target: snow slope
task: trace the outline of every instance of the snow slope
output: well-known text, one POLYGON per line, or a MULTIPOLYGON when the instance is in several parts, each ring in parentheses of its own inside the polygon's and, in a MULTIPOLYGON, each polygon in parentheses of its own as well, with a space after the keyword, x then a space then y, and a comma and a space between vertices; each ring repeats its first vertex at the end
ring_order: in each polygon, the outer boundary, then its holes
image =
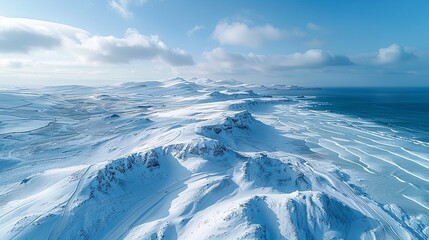
MULTIPOLYGON (((299 107, 307 100, 270 96, 268 87, 243 84, 235 81, 216 82, 211 80, 175 78, 163 81, 132 83, 96 88, 72 86, 0 92, 0 239, 283 239, 427 239, 429 235, 428 207, 420 201, 422 211, 417 213, 397 204, 393 197, 381 203, 369 193, 360 181, 363 175, 358 170, 338 167, 335 156, 323 153, 322 149, 338 152, 341 147, 333 148, 328 141, 354 141, 353 136, 339 136, 338 131, 327 137, 329 125, 321 125, 316 132, 317 115, 299 107), (324 138, 317 134, 324 130, 324 138)), ((375 159, 361 157, 363 172, 375 172, 384 166, 372 167, 371 162, 375 159)), ((428 165, 426 153, 411 153, 419 164, 428 165)), ((427 187, 407 178, 404 182, 418 186, 424 193, 427 187)), ((426 181, 428 175, 424 173, 412 173, 419 177, 416 181, 426 181)), ((398 171, 407 167, 397 163, 398 171)), ((283 86, 275 86, 276 91, 283 86)), ((344 153, 338 154, 345 159, 344 153)))

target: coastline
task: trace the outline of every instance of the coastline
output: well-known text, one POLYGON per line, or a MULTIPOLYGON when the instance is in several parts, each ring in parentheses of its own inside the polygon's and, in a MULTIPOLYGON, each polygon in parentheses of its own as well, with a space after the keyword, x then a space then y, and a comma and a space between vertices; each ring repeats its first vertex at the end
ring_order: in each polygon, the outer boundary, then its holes
POLYGON ((234 83, 196 83, 180 79, 172 79, 167 82, 134 83, 104 88, 86 88, 83 94, 80 87, 54 88, 34 91, 35 104, 9 109, 8 114, 50 119, 55 116, 57 121, 46 128, 36 128, 30 133, 15 132, 3 134, 2 144, 7 152, 1 158, 5 160, 16 159, 20 161, 2 172, 0 201, 5 203, 0 209, 0 229, 10 237, 24 238, 36 234, 43 237, 72 236, 103 238, 108 236, 142 238, 155 235, 187 238, 196 233, 202 236, 257 237, 262 236, 298 238, 335 236, 341 238, 346 236, 406 238, 424 238, 428 220, 424 202, 412 196, 425 187, 415 179, 426 180, 426 176, 417 169, 406 169, 403 163, 387 161, 400 161, 390 155, 387 160, 368 151, 369 145, 384 146, 394 139, 418 160, 413 163, 424 165, 426 156, 418 154, 401 140, 379 132, 367 131, 364 126, 378 126, 373 123, 333 113, 309 110, 307 101, 296 97, 282 97, 266 95, 266 89, 258 86, 234 83), (383 193, 397 193, 397 188, 411 184, 418 190, 411 192, 400 192, 404 202, 416 205, 415 209, 377 203, 397 203, 396 195, 383 197, 383 193), (375 158, 349 157, 357 151, 344 151, 353 147, 375 158), (257 218, 254 213, 262 214, 264 218, 257 218), (397 171, 402 168, 406 170, 400 175, 397 171), (243 226, 239 232, 236 226, 243 226))

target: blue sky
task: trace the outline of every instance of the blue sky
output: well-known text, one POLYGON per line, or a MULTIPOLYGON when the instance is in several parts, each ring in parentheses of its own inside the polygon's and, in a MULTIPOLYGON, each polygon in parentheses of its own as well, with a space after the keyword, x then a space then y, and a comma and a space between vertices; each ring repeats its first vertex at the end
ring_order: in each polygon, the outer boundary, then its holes
POLYGON ((329 1, 292 0, 284 1, 207 1, 186 0, 182 1, 164 0, 78 0, 72 1, 22 0, 0 2, 0 85, 100 84, 168 78, 177 76, 222 79, 232 78, 243 81, 265 84, 277 83, 310 86, 429 86, 429 2, 424 0, 402 1, 398 0, 360 1, 335 0, 329 1))

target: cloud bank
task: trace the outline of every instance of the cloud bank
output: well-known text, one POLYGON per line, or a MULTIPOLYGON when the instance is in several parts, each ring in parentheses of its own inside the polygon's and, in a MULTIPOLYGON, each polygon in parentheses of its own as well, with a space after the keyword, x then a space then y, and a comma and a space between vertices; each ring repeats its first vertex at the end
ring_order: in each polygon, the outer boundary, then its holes
POLYGON ((80 60, 91 63, 128 63, 138 60, 160 60, 172 66, 192 65, 193 61, 192 56, 184 50, 175 48, 171 49, 156 35, 146 36, 133 29, 128 29, 123 37, 92 35, 83 30, 65 25, 47 22, 24 19, 6 18, 2 17, 0 20, 0 53, 11 53, 30 54, 35 50, 43 50, 47 51, 55 49, 51 54, 55 54, 57 51, 66 52, 80 60))
POLYGON ((297 53, 286 55, 257 55, 253 53, 243 54, 231 53, 222 48, 217 48, 203 53, 205 61, 199 66, 203 69, 209 72, 212 72, 237 74, 245 72, 257 72, 268 73, 274 71, 283 71, 297 69, 303 69, 322 68, 332 66, 342 66, 353 65, 349 58, 345 56, 335 54, 329 51, 325 51, 317 49, 309 50, 303 53, 297 53))
POLYGON ((119 38, 112 36, 94 36, 82 40, 80 45, 78 45, 79 51, 79 55, 87 61, 92 61, 106 63, 129 63, 134 60, 145 60, 160 59, 173 66, 192 65, 193 61, 191 55, 185 51, 180 49, 171 49, 155 35, 149 36, 142 35, 136 29, 128 29, 123 38, 119 38))
MULTIPOLYGON (((81 78, 87 78, 91 73, 94 79, 114 78, 118 79, 129 78, 139 79, 143 76, 158 76, 167 77, 171 75, 204 76, 221 76, 250 78, 275 77, 282 78, 302 74, 306 75, 327 72, 342 73, 345 78, 356 73, 367 74, 392 73, 395 67, 395 74, 410 73, 417 75, 426 70, 425 55, 419 52, 420 59, 411 65, 399 64, 417 58, 413 52, 396 44, 362 56, 354 56, 353 61, 347 56, 320 49, 320 45, 316 40, 310 50, 287 54, 272 55, 241 52, 231 52, 230 46, 217 47, 204 51, 196 63, 193 58, 187 51, 169 46, 158 35, 145 35, 134 29, 128 29, 123 36, 108 36, 92 34, 84 30, 65 25, 50 22, 27 19, 0 17, 0 70, 3 75, 8 74, 13 77, 31 78, 35 76, 42 78, 42 74, 53 80, 53 75, 71 78, 81 72, 81 78), (342 68, 338 66, 353 66, 342 68)), ((223 21, 216 26, 212 35, 221 45, 257 47, 269 42, 294 38, 301 41, 306 40, 308 36, 298 30, 292 31, 281 30, 269 25, 249 25, 244 23, 223 21)), ((318 25, 308 24, 307 29, 314 31, 322 31, 318 25)), ((205 27, 197 25, 188 32, 189 36, 205 27)), ((264 53, 263 49, 259 49, 260 53, 264 53)))
POLYGON ((74 41, 87 35, 88 33, 83 30, 65 25, 54 23, 34 20, 17 18, 12 18, 0 17, 0 53, 28 53, 34 50, 49 50, 61 46, 63 42, 67 39, 74 41))

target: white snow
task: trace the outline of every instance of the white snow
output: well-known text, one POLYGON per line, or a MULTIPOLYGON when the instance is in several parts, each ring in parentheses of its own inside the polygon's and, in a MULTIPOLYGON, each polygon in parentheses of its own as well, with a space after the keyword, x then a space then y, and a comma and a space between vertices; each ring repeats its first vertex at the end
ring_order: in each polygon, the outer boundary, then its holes
POLYGON ((268 87, 243 84, 236 81, 219 81, 175 78, 170 80, 139 83, 131 83, 95 88, 73 86, 0 92, 0 239, 271 239, 427 239, 429 235, 428 198, 428 146, 393 137, 375 124, 335 114, 311 111, 304 108, 307 99, 268 96, 270 92, 287 86, 268 87))

